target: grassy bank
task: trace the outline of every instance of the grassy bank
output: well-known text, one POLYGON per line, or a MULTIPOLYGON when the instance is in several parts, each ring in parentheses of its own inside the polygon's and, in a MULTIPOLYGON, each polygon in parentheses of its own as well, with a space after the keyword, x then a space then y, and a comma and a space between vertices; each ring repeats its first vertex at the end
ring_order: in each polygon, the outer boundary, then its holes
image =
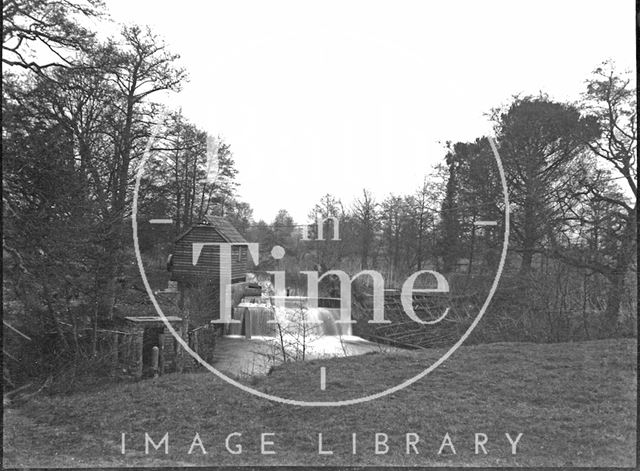
MULTIPOLYGON (((636 438, 636 340, 609 340, 559 344, 523 344, 507 343, 460 348, 445 364, 417 383, 382 399, 353 406, 333 408, 308 408, 288 406, 263 400, 238 390, 210 374, 167 375, 158 379, 129 384, 117 384, 67 396, 41 397, 18 409, 5 409, 4 466, 95 466, 311 464, 339 465, 608 466, 635 466, 636 438), (169 453, 165 456, 163 448, 145 455, 145 431, 157 443, 169 432, 169 453), (387 454, 376 454, 375 434, 386 434, 387 454), (486 452, 475 453, 475 433, 487 435, 486 452), (522 432, 515 456, 505 432, 513 439, 522 432), (187 454, 197 432, 207 453, 199 445, 187 454), (318 454, 318 433, 323 434, 323 450, 334 454, 318 454), (276 454, 261 454, 261 437, 266 432, 265 448, 276 454), (232 433, 228 446, 236 452, 241 444, 243 453, 231 454, 224 441, 232 433), (126 453, 121 455, 121 433, 126 433, 126 453), (407 439, 414 442, 417 436, 419 441, 407 451, 407 439), (451 441, 438 455, 447 434, 451 441), (356 451, 353 455, 353 433, 356 433, 356 451)), ((397 355, 370 354, 357 357, 284 365, 265 377, 252 379, 252 387, 269 393, 302 400, 337 400, 375 392, 396 384, 427 367, 443 351, 423 351, 397 355), (319 390, 319 366, 327 367, 326 391, 319 390)))

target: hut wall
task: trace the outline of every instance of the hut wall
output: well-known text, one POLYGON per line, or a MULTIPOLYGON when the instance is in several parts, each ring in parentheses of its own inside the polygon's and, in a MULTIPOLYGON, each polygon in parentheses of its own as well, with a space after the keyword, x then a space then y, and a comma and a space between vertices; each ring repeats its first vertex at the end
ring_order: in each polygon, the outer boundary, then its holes
POLYGON ((176 344, 177 342, 169 330, 165 329, 161 339, 161 364, 160 368, 163 373, 165 372, 176 371, 176 344))
POLYGON ((128 369, 135 378, 142 378, 143 372, 143 339, 144 329, 138 328, 133 330, 131 349, 129 359, 129 367, 128 369))
MULTIPOLYGON (((193 282, 197 280, 219 280, 220 274, 219 247, 213 246, 204 246, 196 266, 192 265, 193 243, 226 243, 225 239, 212 227, 195 227, 176 242, 173 254, 171 280, 193 282)), ((231 255, 231 272, 233 281, 244 280, 247 270, 248 255, 246 246, 232 246, 231 255)))

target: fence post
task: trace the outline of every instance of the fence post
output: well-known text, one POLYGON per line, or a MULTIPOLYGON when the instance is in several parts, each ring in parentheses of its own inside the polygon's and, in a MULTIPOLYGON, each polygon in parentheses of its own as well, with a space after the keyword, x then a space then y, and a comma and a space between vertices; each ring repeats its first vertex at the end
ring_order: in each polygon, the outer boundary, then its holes
POLYGON ((245 323, 245 336, 247 340, 250 340, 252 336, 252 323, 251 314, 248 308, 245 307, 243 312, 245 323))
POLYGON ((154 378, 158 377, 159 355, 159 350, 158 346, 154 346, 152 349, 152 365, 153 374, 154 378))

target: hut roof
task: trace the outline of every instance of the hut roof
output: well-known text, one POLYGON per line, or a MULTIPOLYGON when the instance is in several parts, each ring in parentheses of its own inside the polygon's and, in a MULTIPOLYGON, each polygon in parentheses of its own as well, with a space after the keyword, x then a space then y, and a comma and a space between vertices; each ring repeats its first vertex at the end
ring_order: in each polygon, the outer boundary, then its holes
POLYGON ((231 223, 222 217, 214 216, 206 216, 202 224, 198 224, 191 227, 175 239, 175 242, 177 242, 187 235, 194 227, 213 227, 227 243, 236 243, 247 244, 247 242, 244 238, 231 223))

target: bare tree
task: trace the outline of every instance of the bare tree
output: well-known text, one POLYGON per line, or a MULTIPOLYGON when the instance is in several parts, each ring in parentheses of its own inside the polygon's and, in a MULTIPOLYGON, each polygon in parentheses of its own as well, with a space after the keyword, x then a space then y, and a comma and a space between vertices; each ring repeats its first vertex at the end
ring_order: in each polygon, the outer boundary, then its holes
POLYGON ((587 141, 588 147, 596 159, 590 170, 584 168, 580 180, 580 190, 575 192, 573 196, 580 199, 580 203, 568 216, 583 229, 588 231, 588 251, 582 246, 574 244, 571 248, 556 241, 554 255, 573 265, 592 270, 605 276, 609 282, 605 315, 610 329, 615 329, 625 288, 625 281, 630 269, 636 269, 637 235, 637 126, 636 91, 632 88, 629 76, 618 74, 612 64, 605 63, 596 69, 588 82, 582 105, 586 113, 597 125, 599 132, 596 137, 587 141))
POLYGON ((89 51, 94 42, 94 33, 82 25, 82 19, 102 17, 102 3, 98 0, 76 0, 48 1, 9 0, 3 3, 3 30, 2 63, 13 68, 13 66, 32 71, 42 75, 49 69, 55 70, 64 67, 78 67, 77 51, 89 51))
POLYGON ((369 263, 374 246, 376 231, 378 227, 378 205, 370 191, 363 189, 362 199, 355 199, 352 211, 353 217, 357 225, 358 239, 359 239, 360 265, 362 269, 368 269, 369 263))

